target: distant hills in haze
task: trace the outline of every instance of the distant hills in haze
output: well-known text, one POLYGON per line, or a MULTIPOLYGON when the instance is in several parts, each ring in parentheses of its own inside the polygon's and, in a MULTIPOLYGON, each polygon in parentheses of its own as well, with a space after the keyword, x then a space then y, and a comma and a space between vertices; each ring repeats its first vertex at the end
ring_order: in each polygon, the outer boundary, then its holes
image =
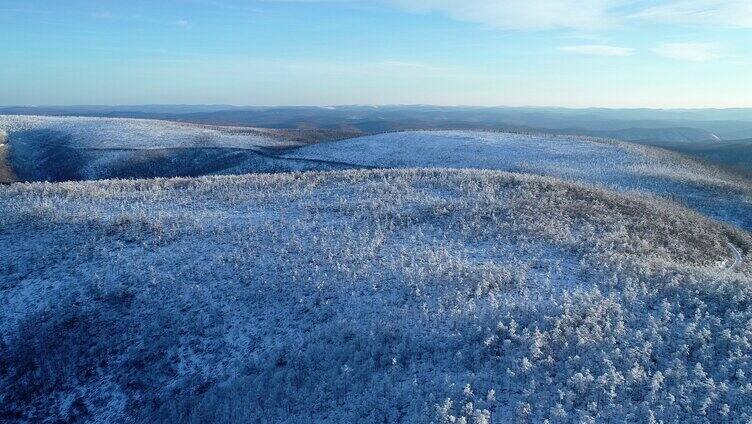
POLYGON ((155 119, 203 124, 259 127, 285 129, 312 129, 345 130, 349 132, 364 134, 409 130, 464 129, 542 132, 610 138, 654 145, 686 153, 704 160, 731 167, 752 174, 752 108, 722 109, 614 109, 592 108, 582 109, 519 107, 455 107, 416 105, 315 107, 311 106, 281 107, 244 107, 225 105, 136 105, 132 106, 80 106, 0 107, 0 114, 21 115, 113 117, 155 119))

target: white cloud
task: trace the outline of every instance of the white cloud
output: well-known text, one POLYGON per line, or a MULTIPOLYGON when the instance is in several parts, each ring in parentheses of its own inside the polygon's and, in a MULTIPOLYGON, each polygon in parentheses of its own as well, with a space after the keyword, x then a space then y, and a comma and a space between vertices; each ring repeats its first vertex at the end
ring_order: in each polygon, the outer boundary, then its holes
POLYGON ((179 20, 175 21, 175 25, 184 28, 186 28, 190 26, 190 22, 188 20, 184 19, 177 19, 179 20))
POLYGON ((560 51, 577 54, 600 56, 629 56, 635 53, 633 48, 605 45, 574 45, 572 46, 564 46, 559 48, 560 51))
POLYGON ((653 52, 664 57, 678 60, 693 61, 700 62, 714 60, 723 57, 719 50, 719 46, 713 43, 664 43, 652 49, 653 52))
POLYGON ((437 12, 461 21, 478 23, 497 28, 510 29, 570 29, 580 31, 598 30, 638 22, 652 22, 664 24, 681 24, 701 26, 716 26, 752 28, 752 0, 263 0, 271 2, 311 2, 364 3, 387 4, 405 10, 416 12, 437 12))
POLYGON ((458 20, 481 23, 493 27, 511 29, 541 29, 560 28, 581 29, 585 30, 609 26, 613 22, 609 10, 624 1, 620 0, 390 0, 395 5, 413 11, 437 11, 458 20))
POLYGON ((741 27, 752 28, 752 0, 676 0, 646 8, 636 13, 631 17, 640 19, 666 23, 706 26, 717 25, 731 27, 741 27))
POLYGON ((701 26, 752 27, 752 0, 662 0, 654 1, 634 0, 382 0, 411 11, 435 11, 462 21, 475 22, 498 28, 513 29, 541 29, 562 28, 580 30, 602 29, 624 24, 630 21, 648 21, 666 24, 684 24, 701 26))

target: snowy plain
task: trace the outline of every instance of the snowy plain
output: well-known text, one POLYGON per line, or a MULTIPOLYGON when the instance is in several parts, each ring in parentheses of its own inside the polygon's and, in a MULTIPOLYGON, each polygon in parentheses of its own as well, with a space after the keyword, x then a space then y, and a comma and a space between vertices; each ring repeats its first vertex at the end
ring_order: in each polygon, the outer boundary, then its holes
MULTIPOLYGON (((747 182, 666 152, 599 140, 512 134, 444 132, 391 134, 282 150, 266 158, 278 168, 274 174, 203 176, 191 178, 16 183, 0 186, 0 407, 0 422, 350 422, 485 423, 532 422, 746 422, 752 419, 752 239, 746 228, 747 182), (301 166, 397 167, 318 172, 286 172, 301 166), (727 197, 737 205, 725 212, 727 197)), ((96 132, 71 126, 65 138, 96 145, 96 132)), ((154 144, 184 145, 185 141, 151 139, 154 144)), ((254 171, 248 161, 235 170, 254 171)), ((150 138, 132 143, 142 150, 150 138)))

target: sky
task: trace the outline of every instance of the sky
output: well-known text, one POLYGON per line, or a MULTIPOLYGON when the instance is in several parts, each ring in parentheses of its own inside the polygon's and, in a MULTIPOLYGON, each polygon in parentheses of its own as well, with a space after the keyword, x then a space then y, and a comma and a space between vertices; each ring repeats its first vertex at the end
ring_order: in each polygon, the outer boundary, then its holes
POLYGON ((272 105, 415 104, 454 105, 601 107, 752 107, 752 0, 205 0, 33 0, 0 0, 0 105, 189 104, 272 105))

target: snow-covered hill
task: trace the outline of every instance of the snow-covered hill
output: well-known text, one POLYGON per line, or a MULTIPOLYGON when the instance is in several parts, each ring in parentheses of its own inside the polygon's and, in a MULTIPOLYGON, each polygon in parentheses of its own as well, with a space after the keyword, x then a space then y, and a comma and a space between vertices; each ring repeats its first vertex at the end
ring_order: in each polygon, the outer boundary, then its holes
POLYGON ((41 181, 0 185, 0 422, 371 422, 480 423, 535 422, 746 422, 752 420, 752 234, 752 189, 748 181, 658 149, 590 138, 458 131, 396 133, 301 146, 336 134, 211 127, 140 120, 0 117, 0 178, 41 181), (40 182, 191 174, 197 178, 40 182), (275 174, 204 176, 262 172, 275 174), (338 172, 288 172, 325 169, 338 172))
POLYGON ((715 218, 752 230, 752 185, 749 181, 663 150, 627 143, 582 137, 460 131, 421 131, 384 134, 306 146, 284 156, 288 158, 308 158, 349 163, 354 165, 385 168, 434 167, 490 169, 549 176, 601 186, 620 191, 637 191, 672 199, 715 218))
POLYGON ((322 173, 293 173, 184 179, 17 184, 0 188, 0 421, 176 422, 459 422, 634 422, 720 422, 752 419, 750 307, 752 300, 751 235, 664 201, 594 189, 549 178, 479 170, 363 170, 322 173), (730 270, 736 254, 729 243, 741 252, 742 263, 730 270))
POLYGON ((154 120, 106 118, 23 116, 0 115, 0 128, 10 135, 27 132, 42 131, 63 135, 71 148, 122 149, 135 149, 197 147, 236 147, 289 146, 299 144, 292 141, 280 139, 281 131, 255 128, 205 126, 154 120))
POLYGON ((196 176, 217 173, 259 172, 299 169, 321 169, 323 165, 301 161, 286 161, 269 157, 266 152, 323 140, 339 139, 348 135, 344 132, 328 131, 285 130, 207 126, 151 120, 95 118, 16 116, 0 116, 0 132, 6 135, 7 154, 3 156, 0 150, 0 167, 4 165, 13 170, 13 177, 0 173, 0 182, 12 180, 31 181, 58 181, 118 178, 145 178, 179 176, 196 176))
POLYGON ((0 147, 0 181, 57 181, 120 178, 143 178, 358 168, 440 167, 490 169, 549 176, 588 183, 622 191, 634 190, 675 200, 707 215, 752 231, 752 183, 678 155, 650 147, 584 137, 462 131, 430 131, 393 133, 327 142, 319 141, 346 137, 346 133, 335 133, 206 126, 149 120, 92 118, 0 116, 0 130, 7 134, 5 147, 0 147))

